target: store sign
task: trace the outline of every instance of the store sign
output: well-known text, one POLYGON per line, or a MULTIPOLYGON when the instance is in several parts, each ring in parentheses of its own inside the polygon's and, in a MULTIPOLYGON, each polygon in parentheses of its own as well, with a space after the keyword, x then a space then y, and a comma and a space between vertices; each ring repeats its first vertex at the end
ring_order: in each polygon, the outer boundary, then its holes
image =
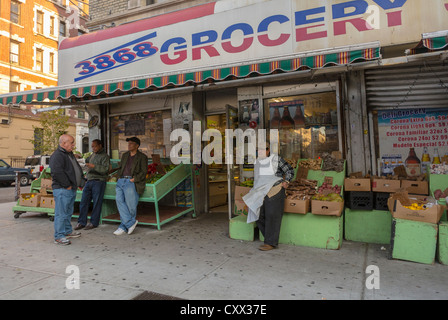
POLYGON ((59 85, 150 74, 190 72, 196 70, 203 70, 212 66, 225 66, 239 64, 245 62, 254 63, 315 50, 355 45, 379 40, 384 45, 406 43, 419 41, 423 32, 448 29, 448 12, 445 5, 445 0, 433 0, 430 7, 422 0, 359 0, 343 1, 277 0, 267 1, 259 0, 251 5, 245 5, 247 1, 219 1, 187 9, 84 35, 74 39, 66 39, 61 42, 59 50, 59 85))
POLYGON ((433 109, 417 108, 417 109, 378 111, 378 133, 381 164, 383 174, 393 174, 393 169, 400 165, 404 165, 410 173, 410 167, 416 166, 418 168, 411 175, 418 175, 425 172, 426 164, 439 161, 443 155, 448 154, 448 109, 433 109), (411 157, 412 161, 408 161, 411 157))

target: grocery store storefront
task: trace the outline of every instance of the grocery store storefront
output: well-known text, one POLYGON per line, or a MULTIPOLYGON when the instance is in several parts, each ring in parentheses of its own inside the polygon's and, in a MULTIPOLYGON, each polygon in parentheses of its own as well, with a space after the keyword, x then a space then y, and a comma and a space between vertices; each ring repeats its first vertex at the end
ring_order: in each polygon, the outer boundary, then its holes
MULTIPOLYGON (((91 126, 89 136, 107 141, 107 150, 115 162, 126 149, 125 137, 136 136, 142 140, 141 149, 151 158, 154 154, 169 163, 172 151, 178 140, 170 141, 174 129, 184 129, 195 138, 194 121, 200 121, 200 132, 213 128, 223 133, 225 129, 278 129, 280 138, 278 153, 295 165, 298 159, 317 159, 325 152, 339 154, 346 160, 344 173, 358 172, 381 175, 382 157, 391 153, 377 116, 388 109, 409 109, 408 101, 420 78, 402 85, 401 90, 387 95, 381 83, 388 75, 392 79, 415 64, 422 66, 438 66, 434 69, 426 69, 427 80, 435 69, 443 83, 446 59, 444 47, 431 48, 443 53, 417 51, 405 57, 404 50, 418 47, 424 33, 448 29, 441 9, 439 17, 421 1, 339 1, 321 6, 312 1, 291 0, 288 6, 279 7, 276 1, 261 1, 248 5, 219 1, 187 9, 182 13, 170 13, 63 41, 60 46, 60 87, 0 96, 1 104, 40 103, 58 100, 55 105, 70 105, 84 108, 99 121, 91 126), (378 19, 369 19, 368 10, 372 10, 378 19)), ((252 165, 249 160, 242 165, 197 163, 190 165, 192 197, 191 208, 198 213, 211 211, 226 212, 231 217, 237 213, 234 204, 240 195, 235 194, 235 186, 248 185, 253 176, 252 165)), ((164 200, 171 204, 185 203, 185 189, 171 190, 164 200)), ((423 78, 422 69, 414 70, 413 74, 423 78)), ((444 7, 443 0, 434 5, 444 7)), ((199 142, 205 147, 209 140, 199 142)))

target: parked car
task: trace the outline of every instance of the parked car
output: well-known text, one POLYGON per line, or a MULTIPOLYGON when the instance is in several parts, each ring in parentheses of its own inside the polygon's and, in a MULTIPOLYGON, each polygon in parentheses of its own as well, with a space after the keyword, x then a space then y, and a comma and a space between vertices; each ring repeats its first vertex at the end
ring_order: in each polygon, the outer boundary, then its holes
POLYGON ((34 155, 26 158, 24 168, 29 169, 32 175, 32 178, 37 179, 40 175, 43 170, 49 167, 49 162, 50 156, 48 155, 34 155))
POLYGON ((12 167, 7 163, 4 160, 0 159, 0 184, 4 186, 8 186, 12 184, 11 183, 15 182, 16 176, 16 171, 19 171, 19 178, 20 184, 21 186, 25 186, 29 184, 31 180, 32 176, 30 170, 25 168, 18 168, 12 167))

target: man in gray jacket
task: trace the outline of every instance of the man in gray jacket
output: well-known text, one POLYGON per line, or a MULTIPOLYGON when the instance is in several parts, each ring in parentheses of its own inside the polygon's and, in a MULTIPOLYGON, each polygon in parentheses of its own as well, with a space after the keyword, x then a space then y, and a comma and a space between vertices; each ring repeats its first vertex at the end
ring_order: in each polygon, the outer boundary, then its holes
POLYGON ((76 225, 75 230, 83 229, 87 230, 98 227, 101 213, 102 205, 108 174, 110 163, 110 157, 105 151, 101 140, 96 139, 92 141, 92 149, 93 153, 90 157, 86 159, 86 166, 88 169, 86 176, 87 182, 83 189, 80 205, 80 212, 77 225, 76 225), (93 199, 93 206, 91 214, 90 223, 87 225, 87 217, 90 204, 93 199))

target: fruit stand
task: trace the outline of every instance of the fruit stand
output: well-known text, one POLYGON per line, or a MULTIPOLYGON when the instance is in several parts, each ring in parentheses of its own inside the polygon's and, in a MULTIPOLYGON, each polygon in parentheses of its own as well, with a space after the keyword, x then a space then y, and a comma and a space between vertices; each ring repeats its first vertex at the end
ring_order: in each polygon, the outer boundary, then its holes
MULTIPOLYGON (((137 215, 138 225, 149 225, 156 226, 160 230, 162 225, 186 214, 192 211, 192 216, 195 217, 194 198, 194 193, 191 189, 192 197, 192 207, 168 206, 159 205, 160 200, 178 186, 188 179, 192 180, 192 170, 191 165, 179 164, 171 170, 152 183, 147 183, 144 193, 140 197, 137 215)), ((115 205, 115 192, 116 182, 107 182, 104 198, 101 221, 116 222, 120 222, 120 218, 115 205)))
MULTIPOLYGON (((146 187, 144 193, 140 196, 137 218, 140 225, 149 225, 156 226, 160 230, 162 225, 191 212, 195 218, 194 197, 194 191, 190 187, 187 192, 191 193, 191 201, 189 206, 177 204, 177 206, 171 205, 160 205, 160 201, 169 193, 174 189, 179 190, 179 186, 182 186, 185 181, 192 181, 192 172, 191 165, 181 164, 176 166, 172 165, 166 165, 167 172, 164 174, 154 174, 148 177, 146 187)), ((51 181, 50 169, 46 168, 42 173, 40 177, 32 182, 30 193, 21 195, 21 199, 18 200, 17 205, 13 207, 13 212, 16 219, 24 212, 38 212, 47 214, 53 221, 54 213, 54 203, 45 207, 41 203, 47 192, 52 193, 51 186, 47 181, 51 181), (41 188, 44 180, 44 184, 45 188, 41 188)), ((113 222, 120 222, 120 218, 118 212, 115 202, 115 192, 116 182, 112 181, 107 183, 100 217, 100 224, 104 221, 113 222)), ((82 195, 82 191, 78 189, 75 204, 75 213, 76 211, 76 206, 81 201, 82 195)), ((112 167, 116 167, 118 162, 111 162, 112 167)), ((76 212, 71 218, 78 218, 76 212)))
POLYGON ((54 214, 54 210, 53 206, 41 206, 41 200, 42 194, 46 195, 47 193, 51 193, 51 184, 47 182, 51 180, 50 168, 45 168, 42 172, 39 178, 34 180, 31 184, 30 193, 21 194, 16 204, 12 209, 15 218, 19 218, 22 213, 29 212, 36 212, 46 214, 54 214))
MULTIPOLYGON (((344 160, 339 159, 338 171, 332 170, 323 170, 323 162, 306 159, 300 159, 296 164, 294 181, 286 190, 287 195, 280 233, 279 243, 328 249, 339 249, 342 244, 343 236, 344 203, 343 198, 343 186, 346 164, 344 160), (302 193, 304 189, 311 190, 316 188, 322 193, 302 193)), ((247 187, 237 186, 235 192, 235 212, 241 214, 231 219, 229 226, 229 233, 231 238, 241 240, 253 240, 255 231, 254 224, 248 225, 246 219, 247 212, 243 210, 242 196, 249 191, 247 187)), ((260 232, 259 239, 264 240, 260 232)))

